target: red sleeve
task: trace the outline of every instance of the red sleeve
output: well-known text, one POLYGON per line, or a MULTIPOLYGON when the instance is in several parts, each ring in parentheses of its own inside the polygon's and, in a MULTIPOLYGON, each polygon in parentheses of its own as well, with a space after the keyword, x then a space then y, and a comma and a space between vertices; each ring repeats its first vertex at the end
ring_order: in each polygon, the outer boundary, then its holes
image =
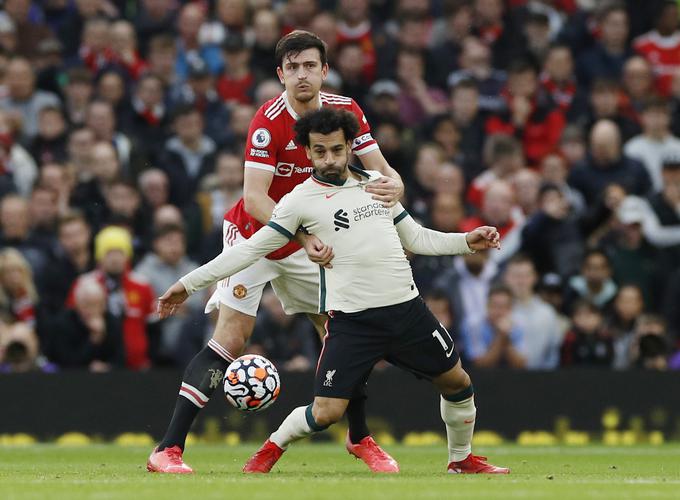
POLYGON ((549 147, 544 156, 556 150, 565 125, 565 119, 563 114, 559 109, 555 109, 548 116, 548 138, 549 147))
POLYGON ((513 125, 504 121, 498 116, 491 116, 486 122, 485 127, 487 134, 491 135, 496 134, 502 134, 515 135, 515 129, 513 125))
POLYGON ((255 168, 264 170, 274 173, 277 157, 278 143, 274 128, 274 123, 264 116, 264 105, 258 111, 252 120, 249 129, 244 154, 245 163, 244 164, 245 168, 255 168))
POLYGON ((360 156, 374 150, 379 149, 377 142, 372 137, 369 124, 363 112, 357 103, 353 99, 351 105, 351 110, 357 118, 360 127, 359 132, 352 145, 352 150, 356 155, 360 156))

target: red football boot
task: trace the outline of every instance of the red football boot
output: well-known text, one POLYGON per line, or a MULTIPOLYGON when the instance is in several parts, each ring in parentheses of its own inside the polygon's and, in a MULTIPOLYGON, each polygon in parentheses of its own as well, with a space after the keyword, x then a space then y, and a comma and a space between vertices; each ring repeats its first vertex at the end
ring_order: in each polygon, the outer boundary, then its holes
POLYGON ((508 468, 495 466, 486 462, 487 458, 482 456, 476 456, 470 453, 464 460, 457 462, 452 462, 448 465, 447 472, 454 474, 473 474, 477 473, 488 474, 510 474, 510 469, 508 468))
POLYGON ((354 444, 350 441, 349 432, 346 439, 346 448, 349 453, 357 458, 362 460, 369 468, 372 472, 381 473, 399 473, 399 468, 398 463, 374 441, 371 436, 364 437, 358 444, 354 444))
POLYGON ((150 472, 155 472, 177 474, 186 474, 193 473, 193 469, 182 461, 182 450, 178 445, 159 451, 155 447, 147 462, 147 470, 150 472))
POLYGON ((277 445, 269 440, 267 440, 263 445, 246 463, 243 468, 243 473, 268 473, 277 462, 285 451, 277 445))

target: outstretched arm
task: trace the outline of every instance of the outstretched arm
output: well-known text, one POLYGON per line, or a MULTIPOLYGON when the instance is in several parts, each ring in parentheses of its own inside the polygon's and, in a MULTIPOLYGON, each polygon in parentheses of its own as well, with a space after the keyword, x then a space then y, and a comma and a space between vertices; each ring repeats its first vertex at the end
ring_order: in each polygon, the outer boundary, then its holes
POLYGON ((179 306, 193 293, 208 286, 213 283, 232 275, 249 266, 262 257, 286 244, 289 240, 285 235, 269 226, 265 226, 257 232, 249 239, 239 244, 229 248, 225 248, 222 253, 209 262, 184 276, 167 290, 158 300, 158 312, 161 319, 172 315, 179 306))
POLYGON ((495 227, 483 226, 467 233, 445 233, 428 229, 416 223, 407 212, 403 210, 395 219, 395 225, 401 241, 404 248, 416 254, 423 255, 449 255, 468 254, 480 250, 492 248, 500 248, 500 237, 495 227))

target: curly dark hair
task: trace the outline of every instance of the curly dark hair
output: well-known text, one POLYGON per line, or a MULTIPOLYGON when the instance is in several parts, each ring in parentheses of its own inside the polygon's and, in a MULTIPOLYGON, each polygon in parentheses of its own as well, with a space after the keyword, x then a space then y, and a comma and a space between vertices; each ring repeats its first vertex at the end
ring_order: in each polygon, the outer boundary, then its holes
POLYGON ((345 140, 352 141, 356 136, 359 130, 359 125, 355 115, 348 111, 331 107, 323 107, 318 110, 311 111, 302 116, 296 123, 294 127, 296 135, 296 142, 306 147, 310 147, 309 136, 310 132, 326 135, 341 129, 344 134, 345 140))

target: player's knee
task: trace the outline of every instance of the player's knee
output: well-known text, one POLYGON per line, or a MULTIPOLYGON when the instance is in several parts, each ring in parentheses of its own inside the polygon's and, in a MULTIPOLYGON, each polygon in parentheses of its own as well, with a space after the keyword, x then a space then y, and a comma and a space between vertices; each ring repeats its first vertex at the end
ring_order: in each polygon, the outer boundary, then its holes
POLYGON ((441 393, 445 395, 457 393, 471 386, 471 380, 468 374, 462 368, 459 362, 455 367, 439 377, 435 378, 435 383, 441 393))
POLYGON ((325 428, 338 422, 342 417, 346 409, 346 405, 319 403, 315 401, 312 410, 312 414, 317 425, 325 428))

